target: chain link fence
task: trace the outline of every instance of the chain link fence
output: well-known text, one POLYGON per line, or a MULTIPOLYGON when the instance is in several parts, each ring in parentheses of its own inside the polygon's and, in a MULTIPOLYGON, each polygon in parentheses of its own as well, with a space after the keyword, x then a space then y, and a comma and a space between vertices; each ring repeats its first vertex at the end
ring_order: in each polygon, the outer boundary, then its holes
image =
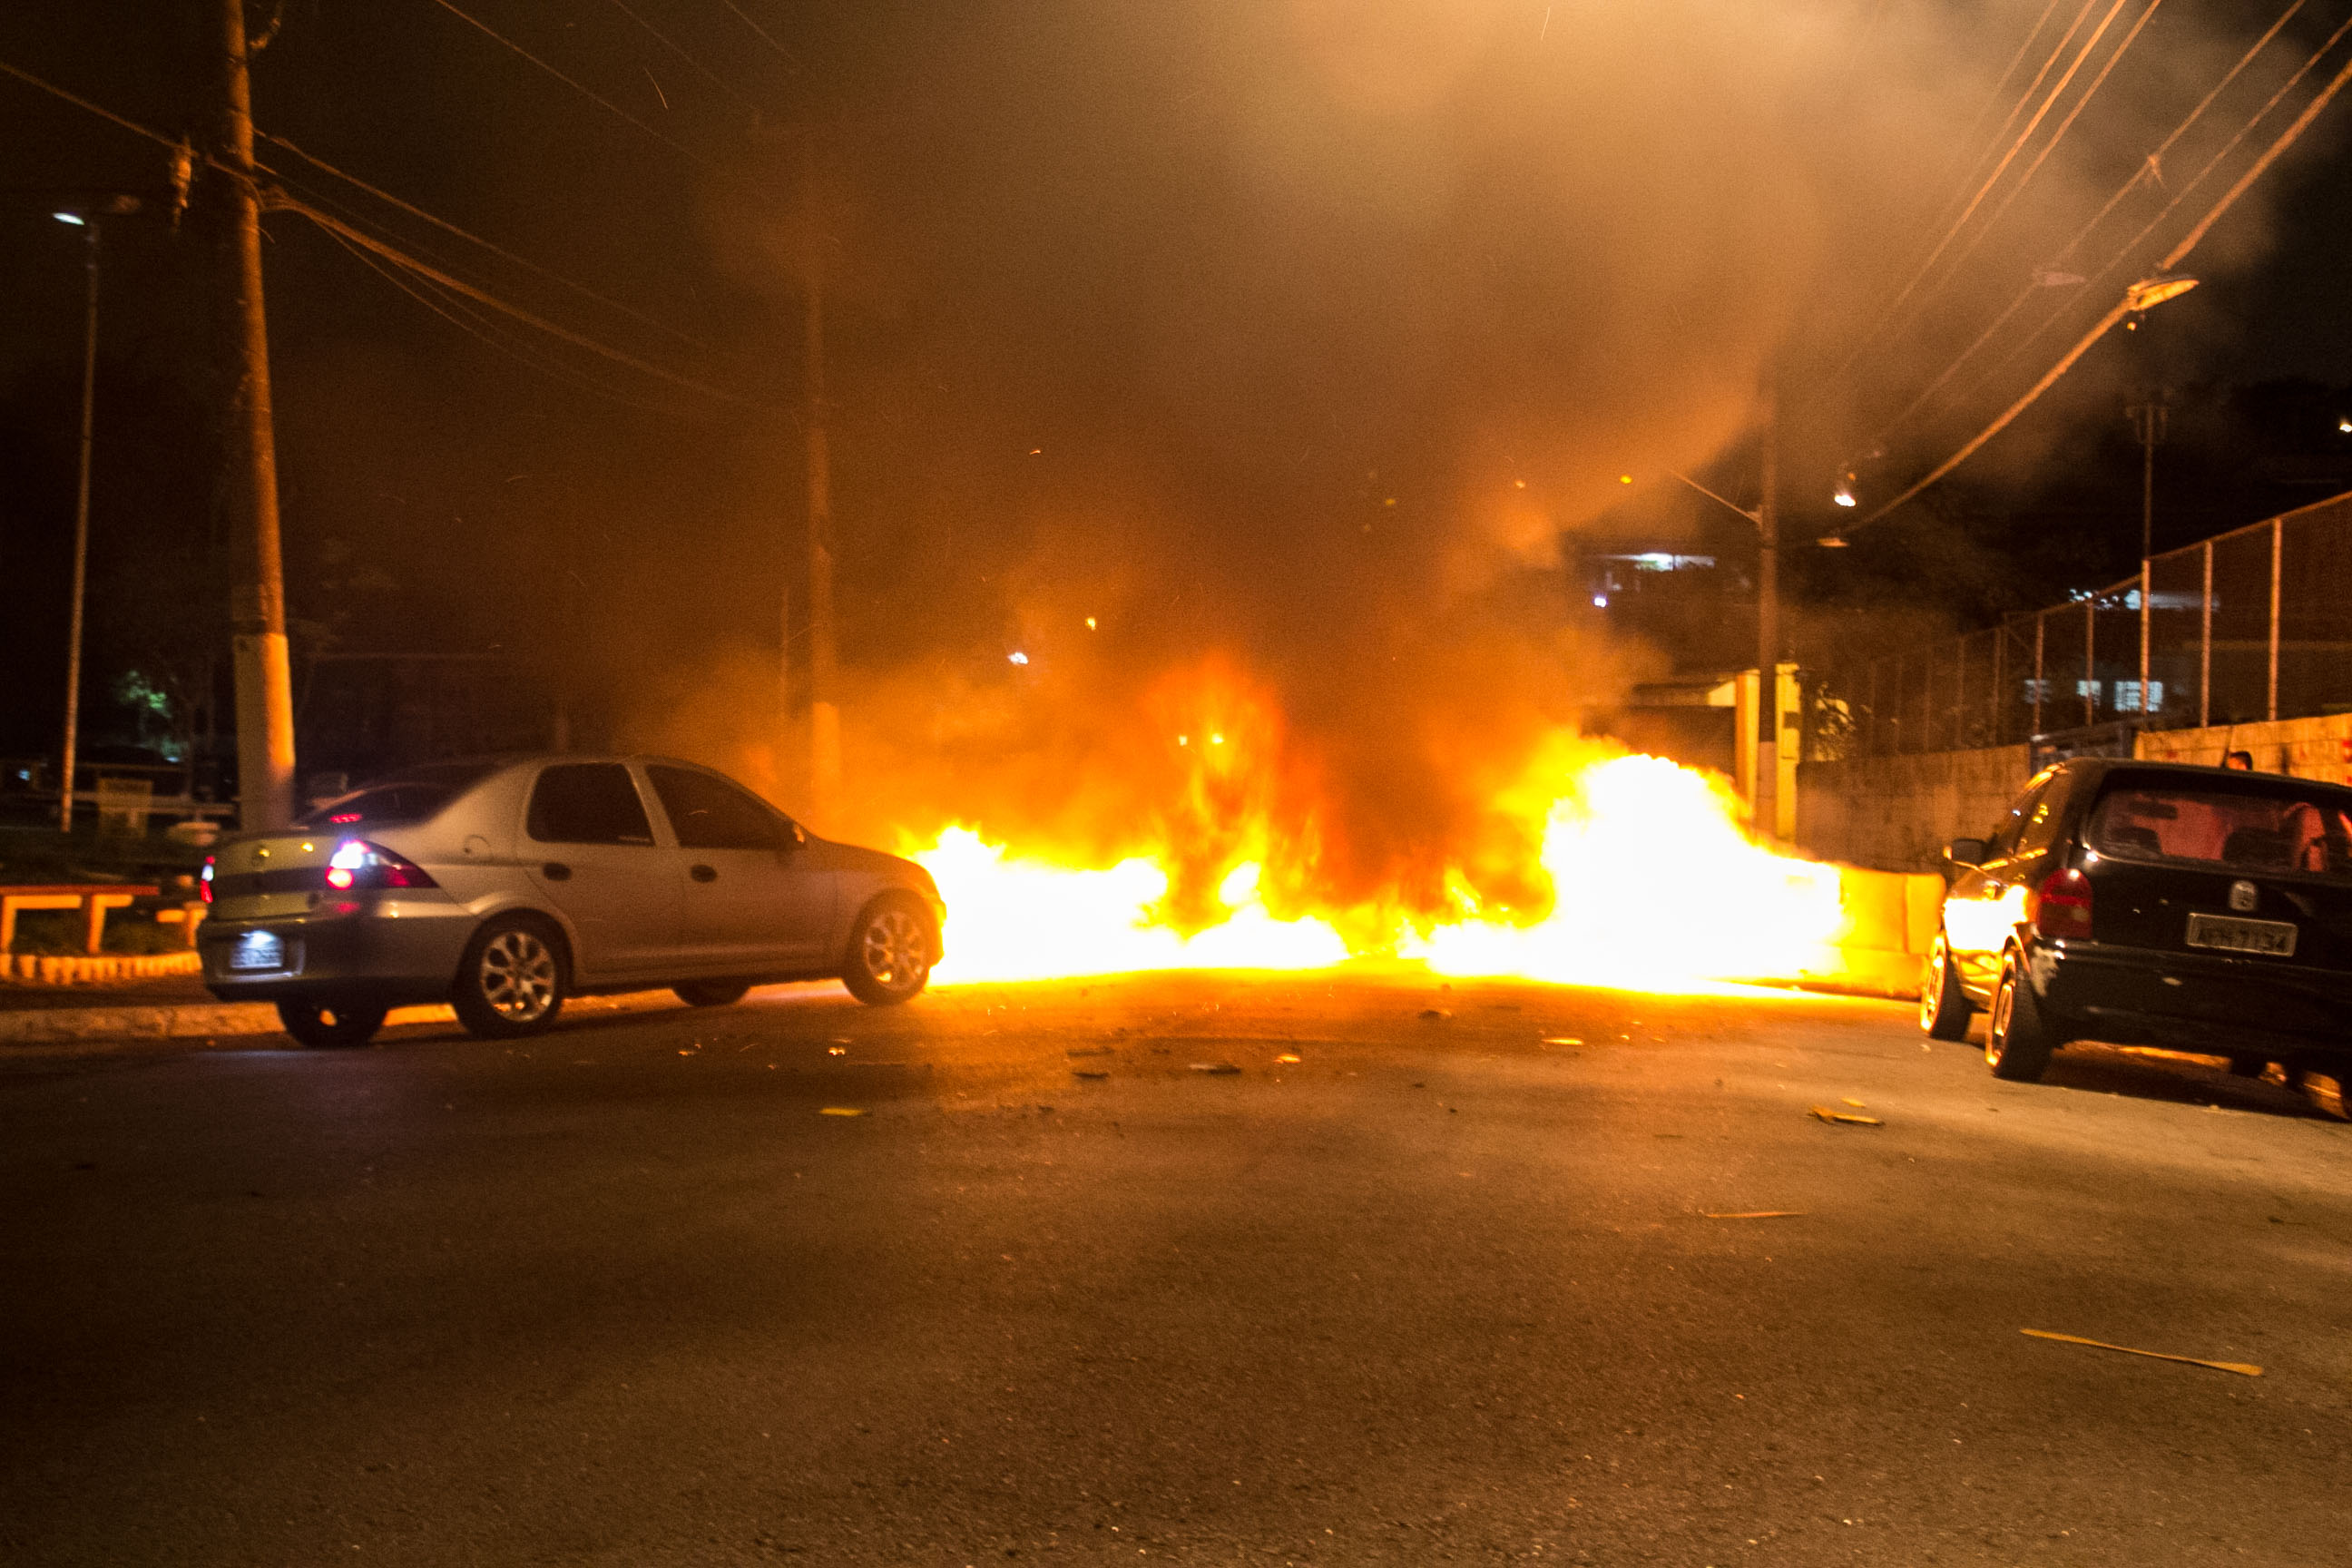
POLYGON ((1814 762, 2039 742, 2093 731, 2203 726, 2352 711, 2352 493, 2152 558, 2130 579, 1986 630, 1877 659, 1838 667, 1814 674, 1806 756, 1814 762))

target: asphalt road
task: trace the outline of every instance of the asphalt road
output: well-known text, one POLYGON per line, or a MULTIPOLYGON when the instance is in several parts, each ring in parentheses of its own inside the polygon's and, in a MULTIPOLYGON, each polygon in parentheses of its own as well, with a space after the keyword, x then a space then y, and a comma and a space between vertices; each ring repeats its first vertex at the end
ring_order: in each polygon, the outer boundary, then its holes
POLYGON ((955 991, 877 1012, 828 987, 764 993, 740 1008, 586 1019, 514 1050, 425 1028, 350 1053, 169 1048, 0 1056, 0 1561, 36 1564, 969 1564, 1001 1563, 1800 1564, 2342 1564, 2352 1552, 2352 1135, 2277 1089, 2178 1059, 2082 1047, 2035 1088, 1996 1083, 1972 1050, 1923 1043, 1895 1005, 1792 995, 1677 999, 1358 975, 1273 981, 1203 976, 955 991), (2028 1327, 2264 1368, 2259 1378, 2025 1337, 2028 1327), (1882 1126, 1824 1123, 1811 1106, 1880 1118, 1882 1126))

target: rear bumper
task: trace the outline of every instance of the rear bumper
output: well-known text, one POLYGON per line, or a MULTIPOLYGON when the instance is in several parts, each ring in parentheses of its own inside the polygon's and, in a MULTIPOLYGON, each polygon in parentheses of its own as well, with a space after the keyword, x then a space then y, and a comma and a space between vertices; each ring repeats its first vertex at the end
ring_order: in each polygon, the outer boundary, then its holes
POLYGON ((2217 1054, 2259 1054, 2278 1060, 2336 1058, 2352 1052, 2352 974, 2230 957, 2074 942, 2034 945, 2028 952, 2028 969, 2045 1018, 2072 1037, 2217 1054))
POLYGON ((215 996, 226 1001, 341 1000, 399 1005, 445 1000, 478 918, 460 905, 405 902, 380 907, 376 912, 340 917, 306 917, 204 922, 198 941, 205 984, 215 996), (248 932, 268 931, 284 942, 285 968, 257 973, 231 968, 230 956, 248 932))

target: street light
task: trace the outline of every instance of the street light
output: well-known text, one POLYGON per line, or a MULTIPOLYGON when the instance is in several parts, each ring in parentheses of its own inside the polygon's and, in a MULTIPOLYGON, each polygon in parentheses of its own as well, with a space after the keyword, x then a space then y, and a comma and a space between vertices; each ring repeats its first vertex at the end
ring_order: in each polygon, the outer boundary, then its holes
POLYGON ((1858 498, 1855 490, 1856 476, 1853 470, 1847 470, 1838 481, 1832 497, 1833 503, 1843 508, 1852 509, 1858 505, 1858 498))
POLYGON ((79 699, 81 678, 94 421, 94 394, 98 327, 100 216, 119 216, 136 211, 140 205, 136 197, 117 194, 87 211, 59 210, 50 214, 57 222, 84 231, 86 287, 83 380, 80 417, 74 543, 71 566, 68 668, 61 750, 60 831, 71 831, 78 744, 79 699))

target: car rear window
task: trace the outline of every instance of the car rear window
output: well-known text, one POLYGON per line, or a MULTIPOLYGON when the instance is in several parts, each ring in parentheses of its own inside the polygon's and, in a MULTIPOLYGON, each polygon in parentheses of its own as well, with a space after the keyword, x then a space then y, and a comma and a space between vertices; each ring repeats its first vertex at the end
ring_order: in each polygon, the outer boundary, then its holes
POLYGON ((2098 803, 2086 834, 2093 849, 2124 858, 2186 862, 2234 870, 2301 873, 2352 879, 2352 804, 2329 796, 2301 797, 2273 788, 2241 789, 2194 783, 2118 781, 2098 803))
POLYGON ((361 790, 330 802, 297 818, 294 826, 308 828, 407 825, 428 820, 489 772, 489 766, 475 764, 431 764, 363 786, 361 790))

